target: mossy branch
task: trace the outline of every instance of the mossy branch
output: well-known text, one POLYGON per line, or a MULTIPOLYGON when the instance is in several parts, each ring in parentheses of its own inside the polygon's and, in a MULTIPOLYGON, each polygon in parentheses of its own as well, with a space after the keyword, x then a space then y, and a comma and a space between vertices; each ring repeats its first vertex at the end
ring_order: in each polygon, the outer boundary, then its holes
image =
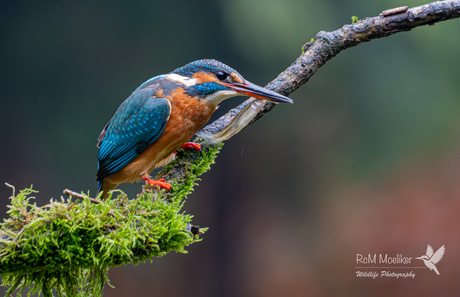
POLYGON ((181 211, 186 195, 190 193, 202 173, 208 170, 220 148, 216 146, 197 151, 182 150, 178 152, 179 157, 163 170, 162 174, 174 173, 174 177, 171 181, 172 191, 166 192, 157 188, 144 187, 144 191, 131 201, 122 191, 115 191, 105 200, 98 200, 97 204, 85 194, 81 194, 84 199, 61 198, 58 202, 51 200, 49 204, 41 207, 32 202, 35 191, 31 188, 23 190, 17 194, 13 191, 8 213, 9 217, 0 226, 0 271, 4 285, 9 287, 7 295, 18 288, 22 291, 29 285, 29 292, 51 296, 51 290, 55 289, 58 296, 100 296, 105 283, 108 283, 107 272, 110 267, 141 263, 154 257, 160 257, 171 251, 186 253, 185 247, 200 240, 199 235, 208 229, 190 225, 192 217, 181 211))
MULTIPOLYGON (((4 285, 9 287, 7 295, 17 288, 22 290, 28 286, 30 293, 37 292, 49 297, 53 288, 58 296, 99 296, 108 280, 107 273, 110 267, 145 261, 154 256, 162 256, 170 251, 185 252, 185 247, 201 239, 197 236, 207 229, 189 225, 193 216, 180 212, 186 195, 192 191, 199 175, 208 170, 222 145, 209 147, 202 138, 197 140, 204 146, 203 152, 181 151, 177 159, 161 171, 156 178, 166 178, 173 187, 171 192, 147 188, 134 199, 129 200, 123 192, 114 193, 106 200, 94 203, 87 194, 82 194, 83 199, 74 201, 70 198, 53 201, 41 208, 32 202, 33 189, 29 188, 12 195, 9 216, 0 226, 0 271, 4 285)), ((421 25, 431 25, 437 22, 460 17, 460 0, 436 2, 409 9, 403 7, 384 11, 380 16, 359 20, 355 17, 352 23, 332 32, 320 32, 309 42, 304 45, 299 58, 266 87, 287 96, 300 87, 328 61, 343 50, 371 40, 410 30, 421 25)), ((248 100, 202 130, 204 134, 213 135, 236 123, 242 117, 236 117, 241 111, 245 112, 245 106, 255 103, 248 100)), ((268 101, 256 116, 248 124, 253 123, 277 105, 268 101)))

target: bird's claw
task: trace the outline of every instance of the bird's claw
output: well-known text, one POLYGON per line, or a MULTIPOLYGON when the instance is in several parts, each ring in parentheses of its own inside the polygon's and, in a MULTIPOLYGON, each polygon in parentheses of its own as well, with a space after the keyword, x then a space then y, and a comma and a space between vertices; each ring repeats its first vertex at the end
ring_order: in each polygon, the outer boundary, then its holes
POLYGON ((201 148, 202 148, 200 144, 191 142, 189 142, 185 143, 185 144, 181 146, 181 148, 186 149, 191 149, 200 150, 201 152, 201 148))
POLYGON ((145 177, 145 176, 141 178, 143 179, 147 182, 149 186, 153 186, 157 185, 164 189, 169 190, 172 188, 171 184, 165 182, 165 179, 155 180, 150 177, 145 177))

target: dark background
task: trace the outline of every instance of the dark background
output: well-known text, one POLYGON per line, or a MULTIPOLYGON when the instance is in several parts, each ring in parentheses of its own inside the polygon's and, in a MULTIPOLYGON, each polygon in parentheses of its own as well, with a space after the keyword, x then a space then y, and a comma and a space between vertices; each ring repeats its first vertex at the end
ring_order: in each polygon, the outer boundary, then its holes
MULTIPOLYGON (((228 142, 210 171, 188 199, 184 210, 194 215, 194 224, 210 227, 202 242, 190 246, 187 254, 171 254, 148 263, 111 269, 109 275, 114 289, 107 286, 104 296, 451 296, 459 294, 460 230, 460 54, 460 20, 451 20, 371 42, 345 51, 325 65, 306 85, 291 95, 295 105, 281 105, 228 142), (356 278, 356 254, 384 254, 416 257, 425 254, 427 243, 436 250, 444 244, 447 252, 437 266, 441 276, 427 269, 414 269, 416 279, 356 278)), ((349 1, 275 0, 183 1, 1 1, 0 11, 0 217, 4 217, 11 189, 2 184, 7 181, 19 190, 34 185, 39 206, 60 196, 64 188, 95 193, 96 140, 101 130, 124 99, 145 80, 201 58, 215 58, 231 66, 252 82, 263 86, 291 64, 301 53, 301 46, 322 30, 331 31, 351 22, 351 16, 375 16, 385 9, 403 5, 415 6, 427 3, 422 1, 349 1)), ((223 112, 243 101, 242 97, 227 101, 218 112, 223 112)), ((141 184, 121 186, 131 196, 140 190, 141 184)), ((413 259, 412 266, 423 267, 422 261, 413 259)))

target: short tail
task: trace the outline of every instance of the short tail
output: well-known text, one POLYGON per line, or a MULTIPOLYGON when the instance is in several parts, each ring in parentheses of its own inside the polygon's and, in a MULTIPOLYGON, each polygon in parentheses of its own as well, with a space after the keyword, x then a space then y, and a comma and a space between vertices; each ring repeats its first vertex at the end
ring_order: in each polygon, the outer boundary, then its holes
POLYGON ((102 190, 103 181, 98 181, 98 186, 96 196, 99 195, 99 194, 102 190))
POLYGON ((97 194, 98 196, 100 192, 103 192, 101 199, 105 199, 109 197, 109 192, 114 189, 119 185, 111 183, 105 179, 102 180, 98 181, 98 185, 97 194))

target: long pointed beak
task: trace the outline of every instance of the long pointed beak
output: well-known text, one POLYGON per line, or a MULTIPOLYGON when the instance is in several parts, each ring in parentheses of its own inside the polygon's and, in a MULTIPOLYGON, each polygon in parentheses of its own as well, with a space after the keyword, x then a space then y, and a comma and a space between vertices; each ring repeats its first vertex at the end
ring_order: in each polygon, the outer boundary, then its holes
POLYGON ((224 85, 231 88, 234 91, 248 96, 253 97, 260 99, 269 100, 277 102, 293 103, 293 100, 289 98, 267 89, 246 81, 247 82, 241 83, 221 83, 224 85))

